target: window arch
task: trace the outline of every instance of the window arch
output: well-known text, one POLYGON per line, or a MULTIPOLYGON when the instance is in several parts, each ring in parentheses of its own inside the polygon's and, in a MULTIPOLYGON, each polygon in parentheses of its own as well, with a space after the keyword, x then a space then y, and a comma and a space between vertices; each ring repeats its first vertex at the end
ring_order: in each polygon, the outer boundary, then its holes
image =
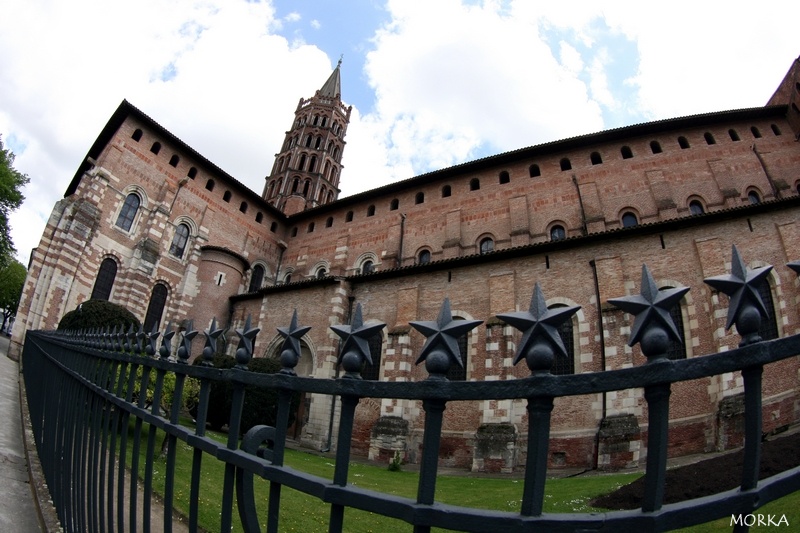
POLYGON ((246 213, 248 209, 248 205, 246 201, 241 202, 239 209, 241 211, 239 212, 246 213))
POLYGON ((307 233, 311 233, 314 232, 315 228, 315 224, 313 221, 309 223, 307 227, 307 233))
POLYGON ((184 253, 187 245, 190 233, 190 229, 189 225, 182 221, 176 228, 170 248, 169 254, 179 259, 183 258, 184 253))
POLYGON ((263 220, 263 213, 259 212, 258 212, 255 217, 255 222, 261 224, 263 220))
POLYGON ((620 150, 623 159, 629 159, 633 157, 632 149, 628 146, 622 146, 620 150))
POLYGON ((752 126, 750 129, 752 134, 754 138, 761 138, 762 134, 761 136, 760 130, 755 126, 752 126))
POLYGON ((353 219, 353 211, 349 211, 346 213, 345 222, 351 222, 353 219))
MULTIPOLYGON (((566 357, 559 353, 555 353, 551 373, 555 375, 570 375, 575 373, 575 353, 574 330, 573 317, 571 317, 560 324, 558 328, 558 333, 563 343, 567 353, 566 357)), ((567 307, 567 305, 562 303, 556 303, 547 308, 552 309, 567 307)))
POLYGON ((560 167, 562 171, 565 171, 573 169, 572 168, 570 160, 567 158, 562 158, 560 161, 560 167))
POLYGON ((325 223, 326 228, 332 227, 333 223, 333 217, 328 217, 326 220, 326 225, 325 223))
POLYGON ((141 202, 140 198, 136 193, 131 193, 127 195, 117 218, 116 226, 127 232, 131 230, 134 221, 139 209, 141 202))
POLYGON ((532 164, 529 168, 529 176, 532 177, 537 177, 541 176, 541 174, 540 167, 536 164, 532 164))
POLYGON ((680 148, 682 149, 686 149, 690 148, 690 145, 686 137, 682 136, 681 135, 678 139, 678 143, 680 148))
POLYGON ((168 290, 165 284, 159 282, 155 284, 151 292, 151 295, 146 312, 143 329, 148 332, 160 329, 160 324, 163 312, 166 302, 168 294, 168 290))
POLYGON ((480 182, 478 178, 474 178, 470 180, 469 187, 470 191, 473 191, 480 190, 480 182))
POLYGON ((327 276, 328 275, 328 271, 326 267, 325 266, 321 266, 317 268, 315 272, 315 276, 317 279, 321 279, 327 276))
POLYGON ((778 124, 771 124, 771 128, 775 136, 779 136, 781 135, 781 131, 777 125, 778 124))
POLYGON ((558 224, 554 224, 550 229, 550 241, 558 241, 562 240, 566 238, 566 231, 563 225, 558 224))
POLYGON ((152 145, 150 149, 151 152, 156 155, 160 152, 161 148, 160 142, 155 141, 152 145))
POLYGON ((422 249, 418 254, 417 259, 417 263, 421 265, 428 264, 431 262, 431 252, 426 249, 422 249))
POLYGON ((98 271, 94 286, 91 294, 90 299, 109 300, 112 290, 118 268, 117 263, 113 258, 109 257, 103 260, 98 271))
POLYGON ((691 215, 699 215, 705 213, 705 209, 702 203, 699 200, 695 199, 689 202, 689 210, 691 215))
POLYGON ((595 165, 602 164, 602 158, 599 152, 592 152, 590 155, 590 160, 592 165, 595 165))
POLYGON ((740 141, 740 138, 738 134, 735 130, 731 128, 728 131, 729 136, 732 141, 740 141))
POLYGON ((499 183, 502 184, 506 184, 510 182, 510 176, 508 172, 506 171, 501 171, 499 175, 499 183))
POLYGON ((415 204, 420 204, 424 203, 424 192, 417 192, 415 196, 415 204))
POLYGON ((442 187, 442 189, 441 194, 442 198, 450 197, 451 195, 451 187, 450 185, 446 185, 442 187))
POLYGON ((359 271, 360 274, 368 274, 374 272, 375 268, 374 262, 372 260, 368 259, 364 261, 361 264, 359 271))
POLYGON ((761 197, 758 191, 754 189, 752 189, 748 191, 747 196, 749 203, 753 205, 761 203, 761 197))
POLYGON ((194 180, 197 174, 197 168, 195 167, 190 167, 190 168, 187 173, 187 177, 194 180))
POLYGON ((178 155, 177 154, 173 154, 170 159, 169 161, 169 165, 175 167, 177 167, 178 164, 180 159, 178 155))
POLYGON ((256 264, 253 268, 251 272, 250 283, 249 282, 248 292, 252 292, 256 291, 261 288, 264 278, 265 273, 265 269, 261 264, 256 264))
POLYGON ((627 211, 622 214, 621 220, 623 229, 624 228, 637 226, 639 224, 637 215, 631 211, 627 211))
POLYGON ((213 191, 214 187, 215 187, 215 183, 213 179, 209 179, 206 184, 205 187, 205 189, 209 191, 213 191))
POLYGON ((133 133, 131 137, 134 141, 138 142, 142 139, 143 132, 142 130, 137 128, 133 133))
POLYGON ((228 202, 230 202, 232 195, 231 191, 226 190, 224 194, 223 195, 223 201, 228 202))
POLYGON ((371 217, 375 215, 375 205, 373 204, 371 205, 369 205, 367 209, 367 217, 371 217))
POLYGON ((396 198, 395 198, 391 200, 389 209, 390 211, 397 210, 399 207, 399 200, 396 198))
POLYGON ((662 149, 659 142, 654 140, 650 142, 650 148, 652 153, 654 154, 658 154, 662 153, 662 149))
POLYGON ((490 237, 486 237, 481 239, 479 245, 479 250, 480 254, 487 254, 494 251, 494 240, 490 237))
POLYGON ((713 136, 710 132, 706 132, 705 134, 704 132, 704 138, 707 144, 708 145, 712 145, 716 144, 715 138, 713 136))

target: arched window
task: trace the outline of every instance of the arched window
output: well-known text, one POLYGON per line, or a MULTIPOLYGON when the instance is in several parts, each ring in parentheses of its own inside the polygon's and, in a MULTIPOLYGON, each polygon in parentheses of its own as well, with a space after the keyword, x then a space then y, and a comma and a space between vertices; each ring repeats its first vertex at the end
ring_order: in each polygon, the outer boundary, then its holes
POLYGON ((422 265, 427 264, 431 262, 431 252, 428 250, 421 250, 418 255, 418 264, 422 265))
POLYGON ((778 338, 778 329, 776 320, 774 303, 771 290, 770 285, 767 279, 763 279, 761 283, 757 287, 759 295, 767 311, 767 317, 762 317, 761 324, 759 330, 759 334, 763 340, 770 340, 778 338))
POLYGON ((636 226, 638 225, 638 219, 635 213, 628 211, 623 214, 621 219, 622 221, 622 225, 624 228, 636 226))
POLYGON ((781 135, 781 131, 777 125, 775 124, 771 124, 771 128, 773 132, 774 135, 777 136, 781 135))
POLYGON ((442 187, 442 191, 441 194, 442 198, 450 197, 451 195, 451 187, 450 185, 446 185, 442 187))
POLYGON ((508 172, 506 171, 502 171, 499 175, 499 183, 502 184, 506 184, 510 182, 510 176, 508 172))
POLYGON ((333 221, 333 217, 328 217, 326 220, 326 226, 327 228, 332 227, 333 221))
POLYGON ((622 146, 620 150, 623 159, 628 159, 633 157, 632 149, 628 146, 622 146))
POLYGON ((678 143, 681 149, 686 149, 690 148, 690 144, 686 138, 682 136, 678 138, 678 143))
POLYGON ((291 283, 292 275, 291 271, 284 276, 284 283, 287 284, 291 283))
POLYGON ((327 269, 324 267, 319 267, 316 272, 315 275, 316 278, 319 279, 323 278, 327 276, 327 269))
POLYGON ((231 196, 232 198, 232 193, 229 191, 225 191, 225 192, 223 195, 223 200, 226 202, 230 202, 231 196))
POLYGON ((566 238, 566 232, 564 227, 560 225, 554 225, 550 230, 550 241, 557 241, 562 240, 566 238))
POLYGON ((732 141, 740 141, 740 138, 737 132, 733 129, 729 129, 728 132, 729 136, 732 141))
POLYGON ((270 232, 275 233, 277 230, 277 222, 273 221, 270 225, 270 232))
POLYGON ((248 292, 252 292, 256 291, 261 288, 262 283, 264 278, 265 270, 263 266, 257 263, 252 269, 250 282, 248 292))
POLYGON ((177 166, 179 162, 179 156, 175 154, 173 154, 170 159, 169 164, 170 166, 177 167, 177 166))
POLYGON ((424 203, 424 193, 422 192, 418 192, 415 196, 415 204, 420 204, 424 203))
POLYGON ((382 334, 379 332, 369 338, 368 343, 372 364, 366 363, 361 372, 361 376, 363 380, 367 380, 376 381, 380 379, 380 372, 382 357, 382 334))
POLYGON ((397 210, 399 207, 399 200, 396 198, 391 200, 389 209, 390 211, 397 210))
POLYGON ((602 158, 599 152, 592 152, 590 156, 590 160, 592 165, 595 165, 602 164, 602 158))
POLYGON ((154 142, 150 149, 151 152, 156 155, 160 152, 161 146, 162 145, 158 142, 154 142))
POLYGON ((190 167, 190 168, 187 173, 187 177, 194 180, 197 174, 197 168, 195 167, 190 167))
POLYGON ((153 287, 146 312, 143 328, 145 331, 149 332, 159 328, 168 293, 166 286, 162 283, 158 283, 153 287))
POLYGON ((141 140, 143 133, 141 129, 136 129, 131 136, 134 141, 138 142, 141 140))
POLYGON ((315 228, 315 223, 313 222, 311 222, 308 224, 307 231, 309 233, 313 232, 315 228))
POLYGON ((562 171, 566 171, 572 169, 570 160, 567 158, 562 158, 560 162, 560 167, 562 171))
POLYGON ((260 224, 261 224, 263 220, 263 213, 259 212, 256 214, 255 221, 260 224))
POLYGON ((698 200, 692 200, 689 204, 690 215, 697 215, 704 214, 705 210, 702 203, 698 200))
POLYGON ((367 209, 367 217, 371 217, 375 215, 375 205, 369 205, 367 209))
POLYGON ((353 211, 348 211, 346 214, 345 222, 351 222, 353 219, 353 211))
POLYGON ((241 202, 239 210, 241 211, 239 212, 245 213, 247 212, 248 206, 247 202, 243 202, 245 201, 241 202))
POLYGON ((472 180, 471 178, 469 185, 470 191, 475 191, 480 189, 480 182, 478 178, 473 178, 472 180))
POLYGON ((367 260, 362 263, 360 270, 360 274, 368 274, 374 272, 374 264, 371 260, 367 260))
POLYGON ((541 172, 539 166, 536 164, 532 164, 529 168, 529 176, 532 177, 537 177, 541 176, 541 172))
POLYGON ((90 299, 109 300, 117 271, 117 264, 115 260, 111 258, 105 258, 102 262, 98 271, 94 286, 91 294, 90 299))
POLYGON ((662 149, 659 142, 658 142, 654 140, 650 142, 650 146, 652 154, 658 154, 662 153, 662 149))
POLYGON ((213 191, 215 184, 214 180, 210 179, 209 179, 206 184, 205 186, 206 190, 211 191, 213 191))
POLYGON ((748 199, 749 203, 754 205, 758 204, 762 201, 758 192, 754 190, 752 190, 748 192, 748 199))
POLYGON ((757 127, 753 126, 751 128, 751 132, 754 138, 761 138, 762 134, 761 136, 760 130, 757 127))
POLYGON ((290 233, 291 237, 296 237, 298 232, 298 228, 296 226, 292 228, 290 233))
MULTIPOLYGON (((458 345, 460 356, 463 366, 452 360, 446 376, 449 381, 466 381, 467 377, 468 359, 468 332, 458 338, 458 345)), ((453 317, 453 320, 465 320, 461 317, 453 317)))
MULTIPOLYGON (((555 375, 570 375, 575 373, 575 366, 574 362, 575 356, 574 351, 574 328, 572 318, 569 318, 558 327, 558 333, 563 343, 567 353, 566 357, 556 352, 552 368, 551 373, 555 375)), ((549 309, 568 307, 564 304, 554 304, 549 309)))
POLYGON ((486 237, 480 241, 479 248, 481 254, 486 254, 492 252, 494 249, 494 242, 492 238, 486 237))
POLYGON ((189 226, 185 223, 181 223, 177 227, 170 247, 169 254, 179 259, 183 257, 187 245, 190 232, 189 226))
POLYGON ((116 223, 116 226, 126 231, 130 231, 139 208, 141 201, 138 195, 132 193, 127 196, 118 216, 116 223))
POLYGON ((712 145, 716 144, 716 142, 713 136, 709 131, 704 134, 704 138, 707 144, 708 145, 712 145))

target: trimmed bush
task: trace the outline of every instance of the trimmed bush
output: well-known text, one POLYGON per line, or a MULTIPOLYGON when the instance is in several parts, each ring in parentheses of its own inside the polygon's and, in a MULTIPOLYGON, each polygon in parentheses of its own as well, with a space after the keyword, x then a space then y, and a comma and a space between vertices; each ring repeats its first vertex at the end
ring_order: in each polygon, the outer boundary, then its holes
POLYGON ((79 305, 75 310, 69 312, 64 315, 58 325, 57 330, 85 330, 97 328, 101 329, 118 327, 127 330, 132 325, 137 331, 140 326, 139 320, 126 308, 105 300, 89 300, 79 305))

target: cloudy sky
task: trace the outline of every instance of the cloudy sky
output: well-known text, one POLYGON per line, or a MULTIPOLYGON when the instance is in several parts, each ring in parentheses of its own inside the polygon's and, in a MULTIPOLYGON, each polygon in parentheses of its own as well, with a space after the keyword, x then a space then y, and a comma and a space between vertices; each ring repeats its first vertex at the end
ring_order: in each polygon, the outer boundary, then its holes
POLYGON ((800 51, 800 38, 783 21, 800 19, 800 1, 771 2, 769 9, 745 2, 563 2, 448 0, 171 0, 69 0, 0 0, 0 135, 17 156, 14 167, 30 176, 24 205, 11 219, 18 259, 26 264, 52 209, 97 135, 121 101, 126 99, 240 181, 260 192, 300 97, 309 97, 322 85, 342 55, 343 100, 353 108, 341 184, 344 196, 443 167, 517 148, 634 123, 691 114, 764 105, 800 51))

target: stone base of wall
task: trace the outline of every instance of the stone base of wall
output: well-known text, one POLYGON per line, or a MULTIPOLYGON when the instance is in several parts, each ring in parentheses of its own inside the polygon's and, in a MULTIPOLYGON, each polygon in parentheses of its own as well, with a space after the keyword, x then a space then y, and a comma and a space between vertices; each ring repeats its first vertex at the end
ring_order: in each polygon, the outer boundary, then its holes
POLYGON ((517 446, 517 433, 515 427, 508 423, 496 423, 492 424, 484 424, 479 427, 476 433, 473 451, 472 472, 490 472, 511 473, 515 467, 517 446))
POLYGON ((716 446, 717 450, 722 451, 737 448, 743 446, 744 442, 744 392, 736 395, 725 397, 719 402, 717 412, 717 435, 716 446))
POLYGON ((616 470, 636 467, 639 463, 642 446, 642 436, 636 416, 631 414, 629 415, 618 415, 606 417, 601 421, 598 438, 598 470, 616 470))
POLYGON ((407 462, 409 459, 407 456, 409 429, 408 421, 400 417, 390 416, 381 416, 373 427, 371 432, 368 458, 375 461, 382 462, 387 464, 394 459, 397 454, 400 454, 400 459, 407 462))

